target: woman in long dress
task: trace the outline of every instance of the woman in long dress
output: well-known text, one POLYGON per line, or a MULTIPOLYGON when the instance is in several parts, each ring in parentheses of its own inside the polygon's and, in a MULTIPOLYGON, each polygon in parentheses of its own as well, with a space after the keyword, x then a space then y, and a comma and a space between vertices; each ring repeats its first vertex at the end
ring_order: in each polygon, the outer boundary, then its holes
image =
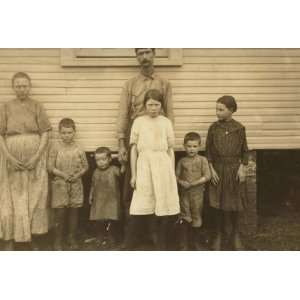
MULTIPOLYGON (((48 229, 48 178, 46 166, 46 149, 51 128, 48 118, 42 106, 37 102, 29 97, 31 86, 31 79, 26 73, 20 72, 14 75, 12 79, 12 85, 16 98, 4 104, 0 109, 0 188, 1 192, 0 199, 0 238, 4 240, 4 246, 5 250, 14 250, 14 242, 28 242, 32 241, 32 235, 38 235, 46 233, 48 229)), ((36 248, 35 243, 32 243, 33 248, 36 248)))

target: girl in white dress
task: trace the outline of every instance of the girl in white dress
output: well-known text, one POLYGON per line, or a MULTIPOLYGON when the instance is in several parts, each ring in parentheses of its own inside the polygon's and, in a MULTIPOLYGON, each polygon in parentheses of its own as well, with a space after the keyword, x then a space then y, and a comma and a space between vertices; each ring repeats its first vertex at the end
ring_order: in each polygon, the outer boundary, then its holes
MULTIPOLYGON (((131 240, 135 237, 141 221, 150 224, 153 241, 157 249, 164 250, 166 247, 166 238, 171 217, 178 214, 180 210, 176 179, 174 165, 175 167, 174 152, 174 133, 171 121, 167 118, 160 114, 163 100, 163 95, 157 90, 151 89, 145 95, 144 102, 146 115, 138 117, 134 122, 131 131, 130 141, 131 149, 131 170, 132 172, 131 185, 134 189, 130 210, 131 220, 129 226, 130 228, 128 234, 131 240)), ((131 247, 132 243, 126 245, 131 247)))

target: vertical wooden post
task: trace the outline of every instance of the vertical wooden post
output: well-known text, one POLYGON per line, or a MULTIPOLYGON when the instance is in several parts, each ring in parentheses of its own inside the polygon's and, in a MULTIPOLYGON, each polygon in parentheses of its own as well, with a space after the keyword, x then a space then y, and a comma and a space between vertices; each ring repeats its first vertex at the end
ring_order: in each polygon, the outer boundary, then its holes
POLYGON ((247 177, 246 181, 247 193, 247 206, 245 210, 241 215, 241 229, 242 233, 246 235, 250 235, 255 233, 257 229, 257 211, 256 207, 257 203, 257 192, 256 169, 256 151, 250 151, 249 156, 249 162, 247 170, 247 177))

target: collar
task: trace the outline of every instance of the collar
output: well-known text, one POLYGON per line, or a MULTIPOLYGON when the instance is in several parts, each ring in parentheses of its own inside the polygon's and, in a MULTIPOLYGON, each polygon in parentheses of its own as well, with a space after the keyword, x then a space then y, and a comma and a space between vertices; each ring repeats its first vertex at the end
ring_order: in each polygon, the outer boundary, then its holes
POLYGON ((153 80, 153 79, 157 77, 156 72, 155 74, 155 70, 152 71, 154 72, 150 75, 146 75, 141 72, 143 71, 140 71, 139 77, 144 80, 150 79, 149 78, 153 80))
POLYGON ((238 130, 240 130, 243 126, 238 122, 233 119, 229 120, 231 121, 217 121, 216 124, 220 127, 226 130, 227 131, 232 132, 238 130))
POLYGON ((27 104, 33 101, 32 100, 29 96, 27 99, 23 100, 23 101, 17 98, 15 98, 12 100, 16 103, 21 104, 25 105, 23 104, 27 104))
POLYGON ((97 166, 97 169, 101 172, 103 172, 107 170, 111 167, 110 163, 106 168, 101 168, 97 166))

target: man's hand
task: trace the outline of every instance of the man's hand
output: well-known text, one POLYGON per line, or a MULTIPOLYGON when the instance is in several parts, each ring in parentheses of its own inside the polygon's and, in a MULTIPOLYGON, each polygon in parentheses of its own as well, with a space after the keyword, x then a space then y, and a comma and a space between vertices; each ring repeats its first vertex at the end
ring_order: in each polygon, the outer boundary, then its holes
POLYGON ((130 182, 131 187, 134 189, 136 189, 136 177, 134 176, 132 176, 130 182))
POLYGON ((127 162, 128 160, 128 152, 126 147, 125 146, 121 146, 119 149, 119 153, 118 158, 121 164, 123 163, 121 162, 127 162))

